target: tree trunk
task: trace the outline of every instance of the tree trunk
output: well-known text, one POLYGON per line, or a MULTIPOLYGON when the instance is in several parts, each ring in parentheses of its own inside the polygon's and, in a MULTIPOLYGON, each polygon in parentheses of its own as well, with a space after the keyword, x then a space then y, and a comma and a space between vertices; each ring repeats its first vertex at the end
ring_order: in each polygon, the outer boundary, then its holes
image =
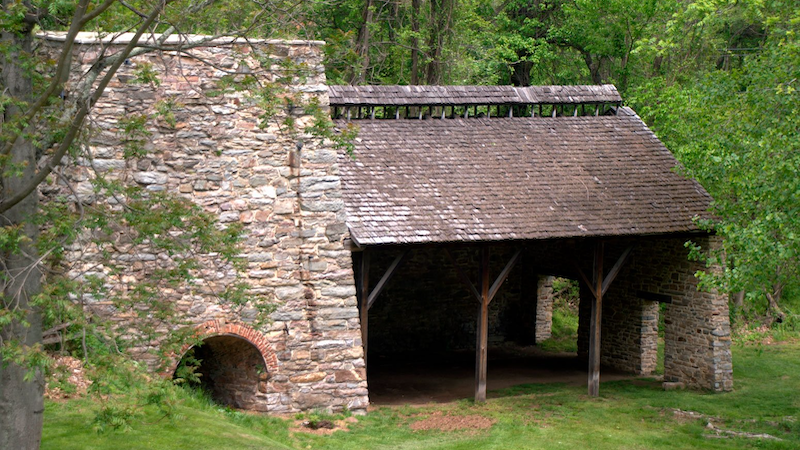
POLYGON ((421 4, 421 0, 412 0, 412 10, 411 27, 412 31, 411 50, 411 70, 410 85, 419 85, 419 39, 420 23, 419 19, 421 4))
MULTIPOLYGON (((3 299, 5 309, 22 312, 29 325, 25 326, 16 320, 0 330, 0 336, 6 345, 10 340, 17 340, 24 350, 41 343, 42 337, 42 321, 40 313, 29 303, 41 290, 41 274, 37 265, 38 255, 36 245, 38 237, 38 227, 34 220, 38 205, 38 192, 34 192, 5 212, 1 219, 4 227, 21 227, 23 233, 28 239, 21 242, 18 250, 1 254, 4 266, 3 299)), ((36 369, 29 381, 25 380, 27 369, 9 361, 1 361, 0 366, 0 449, 34 450, 39 448, 43 417, 43 395, 44 383, 42 371, 36 369)), ((6 50, 2 57, 2 86, 11 98, 31 101, 33 86, 25 65, 31 52, 33 37, 31 33, 22 31, 19 35, 7 32, 0 33, 0 43, 6 50)), ((36 167, 36 150, 32 143, 23 136, 12 147, 9 164, 22 169, 22 174, 9 174, 9 165, 5 166, 2 178, 2 198, 7 198, 20 191, 33 178, 36 167)), ((3 122, 12 125, 23 112, 19 104, 9 103, 4 113, 3 122)))
POLYGON ((589 70, 591 78, 593 83, 597 85, 603 84, 603 78, 601 72, 601 68, 603 59, 600 55, 596 58, 593 58, 591 54, 587 51, 583 51, 584 60, 589 70))
POLYGON ((734 306, 737 308, 742 308, 744 305, 745 291, 742 290, 731 294, 731 297, 733 301, 734 306))
POLYGON ((359 58, 359 63, 354 69, 350 84, 355 85, 363 84, 366 79, 366 73, 369 67, 370 60, 369 56, 370 38, 370 28, 373 22, 373 0, 365 0, 365 4, 362 13, 362 24, 357 36, 356 47, 355 51, 359 58))
POLYGON ((777 284, 772 286, 772 292, 765 293, 768 300, 768 314, 773 322, 782 323, 785 319, 785 314, 782 310, 779 305, 780 300, 782 295, 783 285, 777 284))
POLYGON ((523 87, 527 87, 531 85, 530 77, 530 73, 533 67, 533 62, 529 61, 521 61, 511 65, 513 71, 511 75, 511 81, 514 86, 523 87))
POLYGON ((431 53, 430 58, 426 66, 426 82, 430 85, 437 85, 442 83, 444 63, 443 58, 445 42, 446 38, 452 27, 453 0, 430 0, 430 26, 428 44, 431 53))

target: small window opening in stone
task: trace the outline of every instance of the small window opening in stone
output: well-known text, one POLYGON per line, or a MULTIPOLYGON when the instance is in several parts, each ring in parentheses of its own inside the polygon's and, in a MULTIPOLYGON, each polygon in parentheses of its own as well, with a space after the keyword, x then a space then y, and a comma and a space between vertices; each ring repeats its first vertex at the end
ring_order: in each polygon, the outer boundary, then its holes
POLYGON ((259 392, 264 390, 263 386, 267 378, 267 374, 263 357, 256 347, 246 340, 233 336, 216 336, 205 339, 201 344, 190 349, 182 358, 173 376, 175 378, 184 378, 189 385, 205 391, 211 399, 220 404, 241 409, 257 409, 259 392), (186 376, 187 366, 194 366, 194 372, 197 376, 195 380, 186 376))

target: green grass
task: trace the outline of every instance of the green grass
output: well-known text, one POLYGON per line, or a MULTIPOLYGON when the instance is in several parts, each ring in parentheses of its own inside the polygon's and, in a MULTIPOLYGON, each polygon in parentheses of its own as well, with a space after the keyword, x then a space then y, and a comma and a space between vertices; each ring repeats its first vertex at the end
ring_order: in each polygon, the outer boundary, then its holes
POLYGON ((123 450, 146 449, 150 450, 169 449, 280 449, 293 448, 282 443, 289 440, 288 422, 280 419, 243 413, 212 405, 201 397, 182 393, 177 417, 167 418, 160 414, 155 407, 149 406, 142 409, 131 422, 132 428, 126 431, 114 431, 99 433, 94 430, 93 421, 102 401, 95 399, 82 399, 63 402, 47 402, 45 412, 45 424, 42 449, 76 449, 91 450, 108 449, 123 450))
POLYGON ((537 343, 538 348, 550 352, 577 352, 577 339, 579 320, 578 316, 579 288, 577 281, 563 278, 555 278, 553 285, 554 294, 553 303, 553 308, 550 338, 537 343))
POLYGON ((584 388, 553 384, 522 385, 499 392, 485 404, 476 405, 466 400, 449 404, 425 407, 380 408, 359 419, 347 432, 341 431, 325 436, 289 432, 290 420, 236 412, 215 406, 199 396, 181 393, 180 419, 159 419, 156 409, 147 409, 133 421, 131 430, 100 433, 93 431, 91 423, 98 408, 97 402, 88 399, 48 403, 46 407, 43 449, 274 449, 510 449, 673 449, 677 448, 746 449, 755 448, 800 449, 800 341, 768 345, 734 344, 734 392, 722 394, 694 391, 663 391, 658 383, 648 379, 602 383, 600 398, 587 398, 584 388), (465 432, 413 431, 407 425, 436 409, 451 414, 479 414, 497 421, 490 429, 465 432), (678 419, 672 412, 678 409, 717 418, 719 428, 740 432, 767 433, 783 440, 777 441, 738 437, 722 439, 708 438, 707 419, 678 419))

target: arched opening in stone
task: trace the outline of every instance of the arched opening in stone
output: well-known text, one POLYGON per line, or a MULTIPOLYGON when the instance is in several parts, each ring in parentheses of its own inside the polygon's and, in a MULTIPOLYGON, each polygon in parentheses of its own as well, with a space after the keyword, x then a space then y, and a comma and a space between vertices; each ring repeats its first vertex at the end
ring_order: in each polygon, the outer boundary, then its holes
MULTIPOLYGON (((224 405, 242 409, 256 409, 258 403, 257 396, 260 388, 267 379, 267 371, 263 355, 259 352, 258 348, 248 341, 239 337, 227 335, 220 335, 204 339, 201 345, 192 347, 182 358, 180 364, 191 364, 191 358, 197 361, 195 372, 199 377, 199 387, 208 393, 214 401, 224 405)), ((178 369, 172 376, 178 376, 178 369)))

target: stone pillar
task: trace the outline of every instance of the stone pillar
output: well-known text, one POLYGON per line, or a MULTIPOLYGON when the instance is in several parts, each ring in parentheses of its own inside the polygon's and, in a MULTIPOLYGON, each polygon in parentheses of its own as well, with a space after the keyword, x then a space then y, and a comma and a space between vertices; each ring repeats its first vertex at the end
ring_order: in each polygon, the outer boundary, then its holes
POLYGON ((551 337, 552 325, 553 303, 553 276, 539 275, 537 286, 536 316, 535 335, 535 342, 538 343, 551 337))
MULTIPOLYGON (((665 382, 679 382, 689 386, 718 391, 728 391, 732 389, 733 382, 732 378, 731 339, 727 295, 714 291, 708 292, 698 291, 698 280, 694 275, 695 271, 705 269, 701 263, 687 261, 684 265, 685 269, 674 273, 669 288, 673 302, 667 305, 665 313, 665 382)), ((717 237, 713 236, 694 240, 707 251, 717 248, 721 243, 717 237)))

